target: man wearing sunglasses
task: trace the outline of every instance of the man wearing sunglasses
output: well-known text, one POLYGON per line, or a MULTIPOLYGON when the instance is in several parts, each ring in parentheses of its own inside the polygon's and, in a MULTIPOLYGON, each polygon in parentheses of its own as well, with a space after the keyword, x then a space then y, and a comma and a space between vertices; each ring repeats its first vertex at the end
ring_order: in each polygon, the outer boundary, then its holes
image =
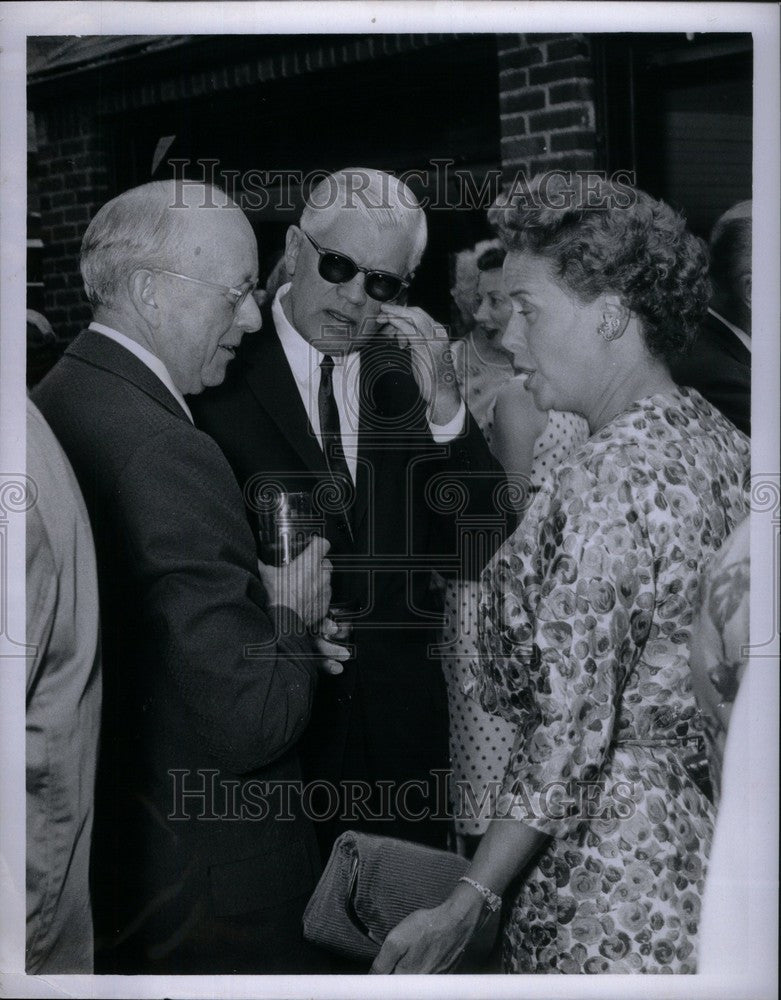
POLYGON ((448 482, 464 492, 458 514, 497 526, 490 495, 502 475, 460 398, 446 334, 423 310, 403 304, 427 242, 426 217, 410 189, 389 174, 376 170, 351 167, 328 177, 311 192, 299 223, 288 229, 284 260, 290 280, 264 309, 262 330, 247 337, 223 385, 191 400, 196 423, 218 440, 244 491, 250 523, 256 523, 257 497, 265 487, 308 491, 321 500, 324 530, 332 545, 334 599, 353 615, 350 655, 325 658, 330 674, 321 677, 312 721, 301 747, 309 793, 306 800, 317 827, 324 858, 342 829, 361 829, 442 847, 447 837, 448 718, 445 686, 435 646, 440 618, 431 592, 432 570, 456 573, 460 555, 456 514, 444 501, 448 482))
POLYGON ((305 628, 318 625, 330 601, 328 542, 317 538, 289 569, 266 569, 261 582, 240 492, 225 457, 210 438, 195 428, 184 396, 219 384, 244 334, 261 326, 258 308, 251 294, 257 279, 257 244, 244 213, 215 189, 156 182, 126 192, 105 205, 90 223, 82 243, 81 270, 95 317, 33 394, 70 459, 85 498, 95 539, 101 611, 104 703, 96 794, 92 873, 96 971, 107 973, 237 973, 319 971, 322 965, 302 941, 301 915, 318 877, 319 855, 312 825, 299 809, 280 825, 258 795, 266 783, 295 781, 301 776, 296 746, 310 714, 319 663, 305 628), (248 812, 240 791, 251 782, 256 787, 254 812, 248 812))

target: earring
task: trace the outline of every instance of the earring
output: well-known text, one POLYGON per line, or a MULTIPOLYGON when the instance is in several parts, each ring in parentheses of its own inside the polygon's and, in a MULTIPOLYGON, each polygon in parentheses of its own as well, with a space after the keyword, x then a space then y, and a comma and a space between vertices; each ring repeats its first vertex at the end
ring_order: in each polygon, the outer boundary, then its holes
POLYGON ((598 332, 603 338, 607 342, 615 340, 619 334, 621 323, 619 317, 612 315, 609 316, 605 315, 604 319, 598 328, 598 332))

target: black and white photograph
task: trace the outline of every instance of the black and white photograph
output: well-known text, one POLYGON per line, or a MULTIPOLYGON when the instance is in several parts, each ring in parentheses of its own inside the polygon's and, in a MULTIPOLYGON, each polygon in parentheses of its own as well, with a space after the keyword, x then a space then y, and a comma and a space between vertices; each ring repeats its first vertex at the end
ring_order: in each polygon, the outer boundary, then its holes
POLYGON ((148 2, 0 3, 0 705, 0 992, 27 997, 690 997, 763 1000, 777 990, 779 629, 781 624, 779 7, 728 3, 250 2, 148 2))

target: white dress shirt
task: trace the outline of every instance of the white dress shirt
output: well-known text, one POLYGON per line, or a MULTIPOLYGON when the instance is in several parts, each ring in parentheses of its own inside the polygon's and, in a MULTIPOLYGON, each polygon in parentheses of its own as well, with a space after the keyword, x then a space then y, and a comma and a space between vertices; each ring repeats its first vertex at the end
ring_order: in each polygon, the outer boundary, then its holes
POLYGON ((713 309, 709 307, 707 311, 734 333, 751 354, 751 338, 747 333, 723 317, 713 309))
MULTIPOLYGON (((277 334, 299 391, 306 412, 318 442, 322 448, 318 401, 321 372, 320 367, 324 354, 303 338, 287 319, 281 302, 290 287, 289 282, 280 288, 272 305, 272 314, 277 334)), ((333 355, 334 364, 332 380, 334 396, 339 416, 343 449, 352 480, 356 481, 358 451, 360 352, 355 351, 342 356, 333 355)), ((429 424, 435 442, 441 444, 451 442, 464 428, 466 410, 463 399, 456 414, 446 425, 429 424)))
POLYGON ((181 393, 176 387, 164 363, 147 349, 135 341, 115 329, 93 321, 88 328, 99 333, 118 343, 132 353, 153 372, 178 402, 190 422, 194 423, 192 415, 181 393))

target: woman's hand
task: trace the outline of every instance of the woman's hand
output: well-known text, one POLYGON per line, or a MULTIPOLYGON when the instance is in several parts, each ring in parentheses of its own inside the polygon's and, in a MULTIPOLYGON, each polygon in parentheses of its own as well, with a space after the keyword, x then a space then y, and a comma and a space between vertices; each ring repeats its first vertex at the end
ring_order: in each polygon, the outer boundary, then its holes
POLYGON ((483 898, 466 884, 459 884, 448 899, 436 908, 418 910, 406 918, 390 932, 370 971, 374 974, 407 974, 448 972, 455 965, 479 927, 483 913, 483 898))

